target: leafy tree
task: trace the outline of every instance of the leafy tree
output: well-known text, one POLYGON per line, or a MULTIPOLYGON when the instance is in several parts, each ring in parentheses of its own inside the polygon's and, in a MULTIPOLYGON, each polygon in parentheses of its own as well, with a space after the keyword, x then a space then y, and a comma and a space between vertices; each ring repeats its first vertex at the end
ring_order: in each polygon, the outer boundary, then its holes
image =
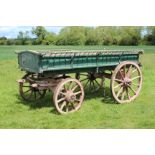
POLYGON ((7 39, 7 45, 14 45, 14 39, 7 39))
POLYGON ((46 42, 45 39, 48 33, 46 29, 42 26, 36 26, 38 27, 33 27, 32 30, 32 34, 33 34, 37 37, 35 43, 37 44, 41 44, 45 42, 46 42))
POLYGON ((0 45, 6 45, 7 43, 7 38, 5 37, 0 37, 0 45))
POLYGON ((29 31, 24 32, 20 31, 17 37, 17 38, 19 41, 18 40, 16 44, 19 44, 25 45, 27 41, 30 37, 29 36, 29 31), (20 43, 20 42, 21 42, 22 43, 20 43))
POLYGON ((84 45, 85 43, 85 31, 84 27, 77 26, 74 26, 70 27, 66 27, 61 30, 57 39, 57 43, 55 44, 60 45, 84 45))
POLYGON ((121 45, 138 45, 141 39, 141 28, 139 27, 119 27, 118 32, 120 36, 119 41, 118 39, 118 44, 121 45))
POLYGON ((99 27, 97 27, 96 30, 98 34, 97 37, 100 41, 99 40, 100 44, 107 45, 117 44, 117 32, 116 34, 117 30, 117 27, 111 27, 103 26, 105 27, 101 26, 99 27))
POLYGON ((7 40, 7 37, 3 37, 5 36, 1 37, 0 36, 0 40, 7 40))
POLYGON ((56 37, 54 33, 50 32, 48 32, 45 38, 45 41, 46 45, 54 45, 56 42, 56 37))
POLYGON ((101 45, 102 43, 102 35, 99 30, 92 27, 89 27, 85 29, 86 40, 85 44, 88 45, 101 45))
POLYGON ((148 34, 144 35, 143 42, 144 44, 155 45, 155 27, 151 26, 147 27, 146 28, 147 33, 148 34))

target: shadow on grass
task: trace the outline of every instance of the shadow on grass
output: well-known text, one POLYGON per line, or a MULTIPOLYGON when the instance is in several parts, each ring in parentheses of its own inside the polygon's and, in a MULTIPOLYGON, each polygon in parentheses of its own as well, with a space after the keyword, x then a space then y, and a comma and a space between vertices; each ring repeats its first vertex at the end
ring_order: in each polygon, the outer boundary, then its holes
POLYGON ((44 98, 41 99, 37 101, 29 101, 23 100, 21 96, 19 94, 15 94, 16 98, 18 99, 17 103, 26 105, 30 107, 30 109, 36 109, 44 107, 49 107, 53 106, 54 108, 54 102, 53 104, 51 93, 47 93, 44 98))
POLYGON ((97 91, 98 92, 90 93, 89 90, 85 90, 85 99, 83 100, 88 100, 100 97, 101 99, 102 97, 102 103, 107 104, 115 104, 116 102, 114 100, 109 87, 105 87, 105 89, 103 89, 103 88, 97 91))
MULTIPOLYGON (((52 92, 47 92, 44 98, 41 99, 37 101, 26 101, 21 98, 19 94, 15 94, 16 98, 18 99, 17 102, 18 104, 22 104, 30 107, 30 109, 39 109, 45 107, 50 107, 52 108, 50 112, 54 114, 58 114, 58 112, 56 111, 54 103, 52 98, 53 96, 54 95, 50 93, 52 92)), ((107 86, 105 89, 101 89, 96 92, 90 93, 89 90, 85 90, 85 97, 84 99, 85 101, 100 97, 101 99, 102 97, 102 103, 105 104, 115 104, 115 101, 114 101, 109 88, 107 86)))

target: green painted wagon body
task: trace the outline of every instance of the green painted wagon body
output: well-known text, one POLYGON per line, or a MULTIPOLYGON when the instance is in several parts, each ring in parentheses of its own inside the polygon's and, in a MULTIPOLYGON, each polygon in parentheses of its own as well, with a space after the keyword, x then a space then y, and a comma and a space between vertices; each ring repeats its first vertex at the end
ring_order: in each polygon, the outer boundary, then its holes
POLYGON ((127 51, 121 51, 115 50, 107 51, 109 50, 93 51, 81 51, 83 52, 77 51, 52 51, 48 52, 32 51, 28 50, 30 51, 22 51, 18 53, 18 61, 19 67, 23 70, 27 72, 36 73, 49 73, 59 74, 70 73, 75 72, 73 73, 85 71, 87 72, 90 71, 97 72, 100 70, 106 69, 108 67, 114 67, 124 61, 132 61, 138 63, 139 61, 139 55, 142 51, 141 50, 127 51))

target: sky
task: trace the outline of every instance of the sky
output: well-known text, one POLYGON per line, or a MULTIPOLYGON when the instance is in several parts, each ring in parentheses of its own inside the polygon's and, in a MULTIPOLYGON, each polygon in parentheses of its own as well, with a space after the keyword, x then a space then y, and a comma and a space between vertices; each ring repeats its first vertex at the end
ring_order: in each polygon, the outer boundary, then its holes
MULTIPOLYGON (((32 30, 32 26, 0 26, 0 37, 15 38, 16 38, 19 32, 19 31, 23 31, 23 32, 27 31, 31 31, 32 30)), ((45 27, 49 32, 53 32, 57 34, 59 33, 59 31, 64 27, 60 26, 45 26, 45 27)), ((34 37, 32 36, 34 35, 30 34, 31 37, 34 37)))

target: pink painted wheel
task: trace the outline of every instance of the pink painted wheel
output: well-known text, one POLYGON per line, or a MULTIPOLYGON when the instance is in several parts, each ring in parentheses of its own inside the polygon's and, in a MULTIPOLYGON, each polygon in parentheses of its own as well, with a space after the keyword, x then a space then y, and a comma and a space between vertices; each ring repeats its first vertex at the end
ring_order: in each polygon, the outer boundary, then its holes
POLYGON ((53 99, 55 106, 57 110, 60 114, 65 114, 74 112, 80 109, 81 106, 84 98, 84 92, 83 87, 80 82, 76 79, 71 78, 67 78, 67 79, 62 80, 58 85, 55 90, 54 93, 53 99))
POLYGON ((141 89, 142 83, 142 74, 140 68, 136 63, 127 61, 118 65, 115 69, 112 76, 111 81, 111 88, 112 94, 115 100, 119 103, 127 103, 132 101, 138 96, 141 89))

